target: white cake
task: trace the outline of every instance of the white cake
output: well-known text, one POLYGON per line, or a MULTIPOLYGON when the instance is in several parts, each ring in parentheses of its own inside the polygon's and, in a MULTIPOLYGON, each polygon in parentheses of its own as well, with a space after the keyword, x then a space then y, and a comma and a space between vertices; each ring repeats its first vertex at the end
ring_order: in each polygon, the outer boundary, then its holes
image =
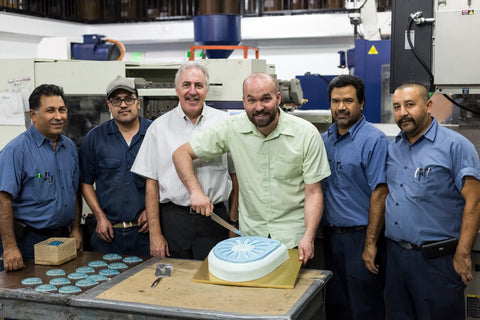
POLYGON ((210 252, 208 256, 208 262, 209 272, 214 276, 225 281, 236 282, 250 281, 261 278, 275 270, 289 258, 288 250, 285 245, 276 240, 260 237, 236 237, 224 240, 218 243, 210 252))

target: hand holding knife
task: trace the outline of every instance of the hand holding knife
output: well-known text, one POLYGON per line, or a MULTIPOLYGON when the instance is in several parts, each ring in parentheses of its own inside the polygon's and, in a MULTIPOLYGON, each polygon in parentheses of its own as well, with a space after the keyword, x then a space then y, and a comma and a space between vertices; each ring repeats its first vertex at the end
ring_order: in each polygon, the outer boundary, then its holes
MULTIPOLYGON (((243 233, 232 225, 230 224, 212 211, 211 210, 210 215, 211 219, 225 228, 231 231, 240 236, 243 236, 243 233)), ((191 207, 190 209, 190 213, 192 214, 196 214, 196 213, 191 207)))

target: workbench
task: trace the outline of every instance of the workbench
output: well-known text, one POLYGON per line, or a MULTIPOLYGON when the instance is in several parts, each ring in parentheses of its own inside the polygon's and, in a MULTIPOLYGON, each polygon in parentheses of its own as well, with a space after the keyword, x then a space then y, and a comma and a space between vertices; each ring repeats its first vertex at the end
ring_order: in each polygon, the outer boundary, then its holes
POLYGON ((92 260, 102 260, 103 253, 80 252, 77 258, 60 266, 48 266, 36 265, 31 261, 26 263, 26 267, 20 271, 0 273, 0 317, 20 319, 77 319, 81 320, 104 319, 278 319, 317 319, 323 319, 324 290, 325 284, 333 274, 329 271, 301 269, 294 289, 283 289, 231 286, 200 283, 192 281, 193 276, 203 262, 194 260, 149 258, 135 265, 129 265, 129 268, 108 280, 77 294, 37 293, 32 286, 28 287, 21 284, 21 280, 28 277, 39 277, 47 284, 50 277, 46 276, 46 271, 55 268, 64 269, 67 274, 74 272, 77 267, 85 266, 92 260), (156 279, 154 273, 156 264, 160 262, 173 264, 173 271, 170 277, 162 279, 156 288, 150 288, 151 283, 156 279))

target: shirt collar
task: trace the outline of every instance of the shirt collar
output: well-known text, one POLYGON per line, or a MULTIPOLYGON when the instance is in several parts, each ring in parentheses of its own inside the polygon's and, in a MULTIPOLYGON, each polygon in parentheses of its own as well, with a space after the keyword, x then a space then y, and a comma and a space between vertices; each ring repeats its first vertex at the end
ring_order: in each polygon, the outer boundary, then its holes
POLYGON ((365 116, 362 114, 361 118, 353 125, 349 128, 345 134, 341 136, 338 136, 338 128, 337 123, 334 123, 329 127, 328 132, 328 136, 335 135, 336 138, 339 139, 344 137, 349 136, 351 140, 355 140, 354 139, 356 135, 366 122, 365 116))
POLYGON ((141 135, 145 136, 146 132, 148 128, 148 122, 145 118, 141 117, 139 117, 140 121, 140 125, 139 132, 141 135))
MULTIPOLYGON (((49 143, 53 148, 52 140, 46 137, 38 131, 34 125, 33 124, 29 127, 28 131, 33 139, 38 148, 39 147, 45 143, 49 143)), ((63 145, 64 139, 62 134, 59 134, 57 140, 57 147, 62 147, 63 145)))
MULTIPOLYGON (((432 142, 434 141, 436 136, 438 127, 438 123, 436 119, 432 116, 432 122, 429 127, 415 142, 419 141, 423 138, 424 138, 432 142)), ((400 132, 395 138, 395 142, 397 142, 402 139, 409 143, 408 137, 401 131, 400 132)))
MULTIPOLYGON (((179 117, 186 121, 191 122, 191 120, 186 115, 181 107, 181 106, 179 103, 178 105, 174 110, 179 117)), ((202 108, 202 112, 201 113, 197 119, 196 124, 198 124, 202 119, 205 115, 207 111, 206 110, 206 104, 204 104, 202 108)))
POLYGON ((108 125, 108 134, 115 134, 119 133, 119 130, 117 125, 115 121, 115 119, 111 119, 110 123, 108 125))
MULTIPOLYGON (((108 125, 107 130, 108 134, 116 134, 120 133, 118 126, 115 121, 115 119, 111 119, 110 123, 108 125)), ((145 135, 148 128, 146 119, 143 118, 139 116, 139 121, 140 121, 138 134, 139 133, 145 135)))

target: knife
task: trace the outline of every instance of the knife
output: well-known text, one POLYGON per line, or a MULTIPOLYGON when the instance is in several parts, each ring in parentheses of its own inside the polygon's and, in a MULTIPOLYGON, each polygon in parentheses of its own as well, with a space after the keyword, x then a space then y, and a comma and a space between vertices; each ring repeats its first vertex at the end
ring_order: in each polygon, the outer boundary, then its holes
POLYGON ((224 220, 212 211, 209 216, 213 219, 212 220, 229 230, 240 236, 243 236, 243 233, 239 230, 224 220))

